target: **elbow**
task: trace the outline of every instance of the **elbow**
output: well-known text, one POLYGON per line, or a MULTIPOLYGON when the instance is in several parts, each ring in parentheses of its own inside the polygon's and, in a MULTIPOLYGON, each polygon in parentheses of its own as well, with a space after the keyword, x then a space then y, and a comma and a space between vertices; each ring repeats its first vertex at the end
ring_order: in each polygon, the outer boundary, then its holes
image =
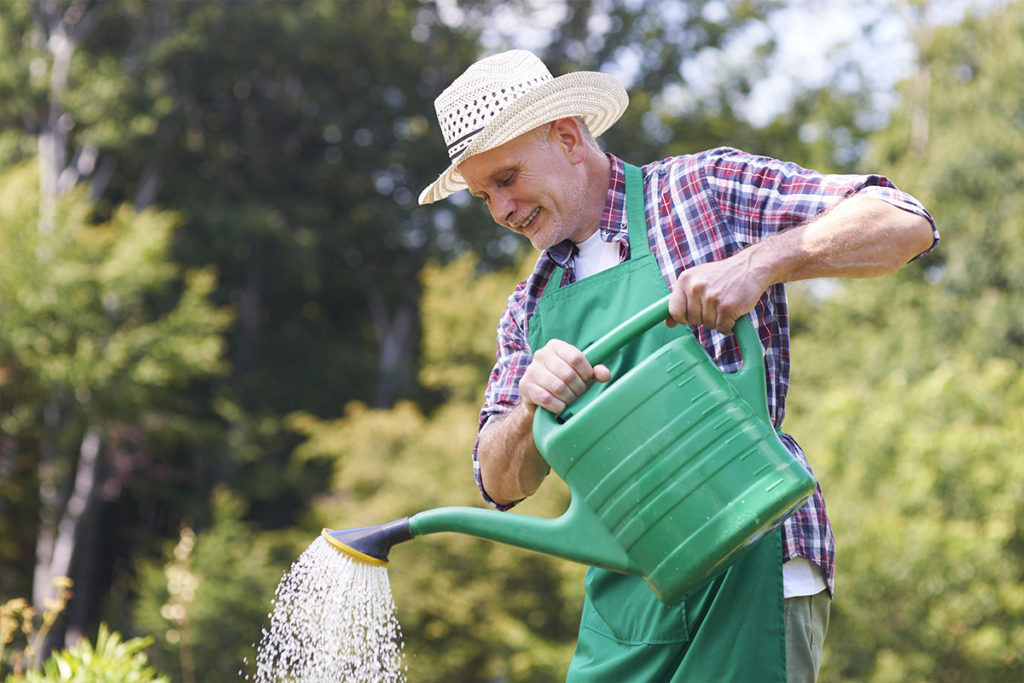
POLYGON ((918 257, 928 252, 933 246, 935 241, 933 228, 931 222, 923 216, 916 214, 906 212, 905 224, 901 229, 900 250, 894 250, 894 255, 899 257, 893 259, 893 271, 897 270, 918 257))
POLYGON ((934 243, 934 233, 932 224, 926 216, 877 200, 873 200, 874 214, 873 221, 877 229, 876 233, 878 240, 873 251, 876 259, 873 276, 894 273, 912 261, 930 250, 934 243))

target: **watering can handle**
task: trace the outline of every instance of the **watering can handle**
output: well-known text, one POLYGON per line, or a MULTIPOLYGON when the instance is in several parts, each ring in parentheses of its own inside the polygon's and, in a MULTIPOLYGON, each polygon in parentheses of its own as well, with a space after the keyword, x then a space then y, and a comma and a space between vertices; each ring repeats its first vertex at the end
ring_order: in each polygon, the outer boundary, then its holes
POLYGON ((612 353, 639 335, 670 317, 669 310, 669 294, 621 323, 584 349, 584 354, 592 366, 601 363, 612 353))
MULTIPOLYGON (((739 372, 724 375, 726 379, 753 405, 758 406, 757 412, 770 420, 765 389, 765 375, 761 342, 748 314, 735 321, 734 333, 737 337, 743 362, 739 372)), ((669 310, 670 295, 666 295, 618 325, 584 349, 584 355, 592 365, 599 364, 612 353, 642 333, 670 317, 669 310)))
MULTIPOLYGON (((584 354, 592 366, 601 363, 612 353, 642 333, 670 317, 669 310, 670 294, 660 299, 621 323, 584 349, 584 354)), ((760 342, 747 316, 738 319, 734 331, 740 344, 740 349, 744 362, 740 373, 747 369, 746 358, 761 358, 762 352, 760 342)))

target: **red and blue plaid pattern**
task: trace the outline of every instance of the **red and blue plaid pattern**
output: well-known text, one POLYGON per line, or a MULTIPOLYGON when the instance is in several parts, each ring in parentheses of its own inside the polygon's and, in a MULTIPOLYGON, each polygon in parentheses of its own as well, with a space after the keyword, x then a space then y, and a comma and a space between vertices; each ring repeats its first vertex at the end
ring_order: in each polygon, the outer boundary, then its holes
MULTIPOLYGON (((877 175, 824 175, 789 163, 748 154, 729 148, 720 148, 693 155, 669 158, 643 167, 644 191, 648 238, 665 281, 670 288, 679 272, 701 263, 721 260, 773 234, 809 221, 845 197, 856 193, 872 196, 927 218, 932 224, 935 244, 939 237, 931 217, 917 200, 896 188, 888 179, 877 175)), ((519 402, 518 383, 533 356, 528 344, 528 324, 542 292, 557 265, 565 269, 565 282, 572 282, 575 246, 568 240, 542 253, 531 275, 516 287, 499 322, 497 361, 491 373, 479 419, 480 429, 492 418, 507 413, 519 402)), ((789 321, 785 286, 779 284, 764 293, 753 311, 765 356, 769 411, 776 428, 783 422, 789 379, 789 321)), ((801 556, 824 568, 831 592, 834 572, 834 539, 819 485, 811 499, 783 524, 784 561, 801 556)), ((625 188, 623 162, 611 155, 612 177, 599 230, 603 240, 618 243, 623 260, 628 259, 629 245, 625 222, 625 188)), ((722 371, 736 372, 741 361, 734 337, 696 326, 694 333, 722 371)), ((782 439, 793 455, 810 470, 805 454, 792 437, 782 433, 782 439)), ((500 509, 511 507, 496 505, 482 488, 475 446, 473 455, 475 479, 486 501, 500 509)))

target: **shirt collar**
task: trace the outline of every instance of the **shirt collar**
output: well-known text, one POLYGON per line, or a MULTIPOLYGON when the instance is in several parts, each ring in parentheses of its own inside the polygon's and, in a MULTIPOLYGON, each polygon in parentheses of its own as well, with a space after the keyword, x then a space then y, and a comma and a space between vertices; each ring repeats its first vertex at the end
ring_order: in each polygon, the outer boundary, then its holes
MULTIPOLYGON (((623 161, 611 154, 605 154, 611 163, 610 181, 598 231, 603 241, 619 243, 621 249, 627 249, 629 244, 625 218, 625 181, 623 161)), ((547 249, 547 257, 563 269, 571 270, 572 262, 577 253, 576 245, 568 239, 547 249)))

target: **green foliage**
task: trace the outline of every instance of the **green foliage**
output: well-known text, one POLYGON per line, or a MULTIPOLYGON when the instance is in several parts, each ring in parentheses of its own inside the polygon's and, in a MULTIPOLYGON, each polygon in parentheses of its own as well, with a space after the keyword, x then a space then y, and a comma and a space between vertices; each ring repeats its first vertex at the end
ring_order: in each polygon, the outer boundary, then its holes
MULTIPOLYGON (((62 515, 64 501, 55 494, 45 501, 37 493, 42 486, 66 495, 67 479, 74 473, 83 433, 90 428, 99 430, 106 444, 124 445, 124 433, 166 434, 181 417, 181 393, 191 382, 224 372, 222 334, 232 319, 231 311, 210 304, 216 274, 210 269, 186 271, 168 261, 171 240, 181 218, 153 208, 140 212, 120 206, 107 221, 96 223, 93 214, 94 204, 81 188, 58 200, 52 229, 43 229, 39 219, 39 183, 35 165, 26 162, 0 175, 0 306, 0 430, 17 476, 0 481, 4 512, 0 519, 0 537, 16 541, 3 543, 4 582, 32 576, 32 552, 39 523, 25 521, 62 515)), ((131 450, 114 448, 123 454, 122 467, 132 470, 131 450)), ((26 585, 3 586, 3 590, 30 591, 26 585)), ((122 482, 115 478, 111 491, 121 491, 122 482)))
POLYGON ((1024 471, 1019 453, 1024 433, 1024 340, 1019 312, 1024 306, 1024 281, 1020 279, 1022 194, 1024 138, 1014 86, 1024 71, 1024 3, 1016 2, 989 17, 973 18, 960 27, 941 27, 923 41, 931 81, 926 101, 910 99, 891 127, 873 140, 876 166, 925 203, 937 220, 943 239, 935 253, 888 278, 845 284, 823 301, 809 288, 794 288, 794 368, 786 428, 802 442, 821 481, 837 536, 837 589, 822 675, 822 681, 1019 681, 1024 671, 1024 528, 1024 471), (919 106, 928 108, 927 129, 912 117, 919 106))
POLYGON ((467 254, 443 267, 433 261, 422 270, 423 293, 420 304, 420 315, 426 321, 421 338, 422 356, 419 382, 428 388, 441 391, 453 401, 479 400, 495 358, 495 336, 482 334, 481 329, 489 323, 493 327, 501 314, 510 291, 509 283, 525 279, 537 258, 535 252, 527 252, 516 271, 476 272, 476 259, 467 254), (452 301, 459 301, 459 306, 453 306, 452 301))
POLYGON ((110 631, 106 624, 100 624, 95 646, 84 638, 68 649, 53 653, 43 665, 42 671, 31 670, 21 679, 27 683, 169 683, 169 679, 148 664, 148 658, 144 651, 152 642, 152 638, 134 638, 124 641, 119 633, 110 631))
MULTIPOLYGON (((4 255, 4 268, 0 269, 0 310, 5 321, 0 346, 9 372, 20 374, 21 386, 32 385, 42 391, 54 385, 75 396, 83 410, 97 415, 127 417, 155 399, 153 395, 192 376, 218 373, 223 370, 221 332, 232 318, 227 310, 214 308, 206 301, 216 281, 211 270, 190 271, 179 281, 177 268, 165 260, 176 216, 152 210, 138 213, 122 206, 107 223, 92 225, 88 219, 91 205, 80 192, 64 200, 57 228, 51 235, 40 230, 35 219, 38 200, 35 169, 27 165, 0 177, 0 195, 7 198, 0 210, 0 250, 4 255), (152 303, 173 294, 176 287, 182 288, 170 305, 154 314, 152 303)), ((17 407, 4 421, 7 433, 20 433, 17 407)))
POLYGON ((177 680, 228 680, 237 678, 239 670, 252 671, 255 661, 255 648, 269 608, 269 599, 281 574, 280 563, 293 555, 297 546, 285 536, 258 532, 242 519, 247 509, 239 495, 217 488, 211 501, 214 515, 211 527, 197 531, 183 525, 177 545, 160 560, 143 560, 138 567, 138 598, 134 606, 134 622, 142 631, 154 634, 153 659, 161 669, 172 673, 177 680))
MULTIPOLYGON (((752 125, 744 121, 737 106, 750 91, 754 82, 764 76, 765 59, 746 60, 736 68, 727 68, 727 59, 720 59, 735 45, 756 43, 749 52, 763 58, 775 48, 770 37, 752 30, 783 4, 777 0, 633 0, 608 3, 595 0, 581 0, 570 4, 564 20, 553 32, 551 43, 542 52, 542 56, 555 75, 581 69, 624 73, 631 103, 620 121, 601 137, 609 150, 634 163, 643 163, 671 154, 689 153, 723 144, 742 146, 758 136, 752 125), (702 83, 692 84, 689 75, 700 72, 702 83), (703 98, 692 94, 699 89, 708 91, 703 98), (712 73, 705 65, 710 62, 718 64, 712 73)), ((791 127, 784 139, 792 142, 795 136, 791 127)))
MULTIPOLYGON (((796 409, 793 425, 823 482, 839 544, 839 576, 828 645, 827 670, 831 676, 864 681, 906 681, 1019 680, 1024 649, 1024 538, 1019 523, 1024 517, 1024 471, 1018 453, 1024 430, 1024 372, 1014 362, 995 358, 979 363, 962 353, 916 378, 887 362, 885 377, 869 384, 854 380, 836 381, 805 396, 796 409)), ((859 335, 859 341, 870 346, 872 338, 859 335)), ((856 365, 845 371, 857 375, 856 365)))
POLYGON ((907 107, 896 115, 894 126, 875 141, 876 158, 894 163, 894 173, 929 206, 939 223, 943 237, 942 249, 935 255, 931 277, 944 296, 935 326, 944 343, 964 346, 980 359, 992 356, 1007 356, 1024 363, 1024 318, 1014 313, 1024 309, 1024 241, 1019 237, 1024 231, 1024 121, 1021 114, 1019 86, 1024 76, 1024 3, 1014 2, 989 15, 972 16, 961 26, 940 27, 925 40, 923 59, 929 78, 925 93, 914 95, 908 83, 907 107))
POLYGON ((36 118, 41 108, 39 104, 46 82, 38 62, 32 63, 39 53, 31 47, 31 4, 23 2, 8 3, 0 19, 0 119, 5 125, 0 124, 0 169, 21 161, 31 155, 35 147, 33 138, 25 135, 20 125, 10 125, 16 121, 21 125, 26 117, 36 118))

